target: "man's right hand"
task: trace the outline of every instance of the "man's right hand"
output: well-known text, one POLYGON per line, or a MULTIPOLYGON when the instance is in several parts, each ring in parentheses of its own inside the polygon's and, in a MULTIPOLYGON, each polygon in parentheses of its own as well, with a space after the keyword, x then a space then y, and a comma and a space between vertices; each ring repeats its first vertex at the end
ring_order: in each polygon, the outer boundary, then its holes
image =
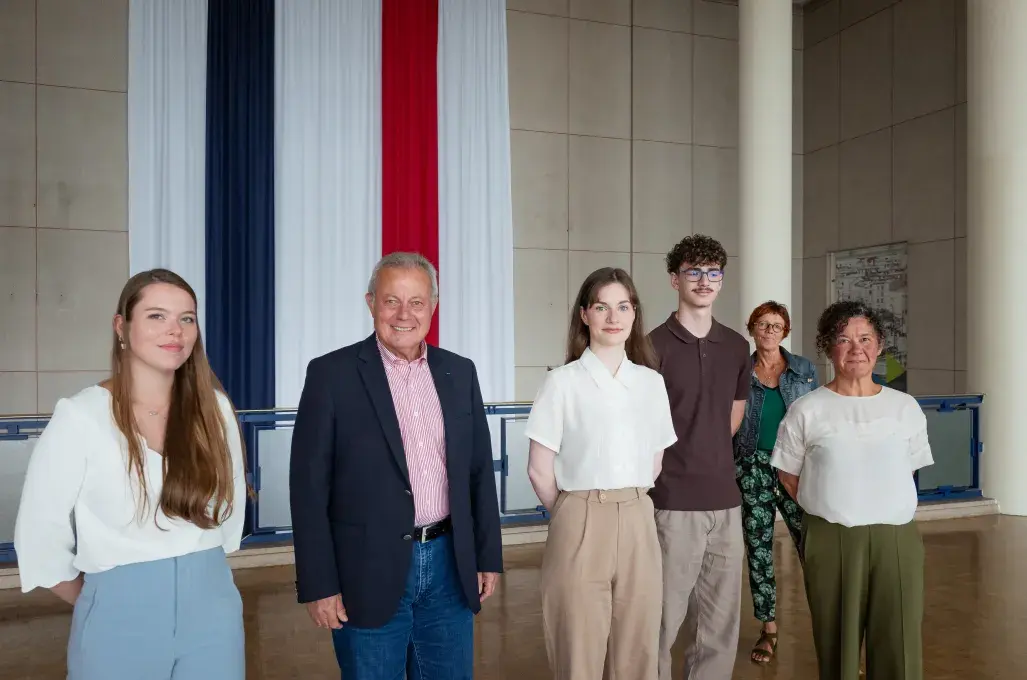
POLYGON ((348 617, 340 595, 337 594, 328 598, 306 603, 306 608, 311 619, 318 627, 336 629, 342 628, 342 624, 348 621, 348 617))

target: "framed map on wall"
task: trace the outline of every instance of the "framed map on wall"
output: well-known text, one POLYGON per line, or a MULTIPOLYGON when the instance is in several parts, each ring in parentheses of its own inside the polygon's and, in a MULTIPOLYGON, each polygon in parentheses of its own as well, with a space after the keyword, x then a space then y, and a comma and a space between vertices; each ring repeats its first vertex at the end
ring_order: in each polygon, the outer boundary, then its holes
POLYGON ((880 312, 885 328, 884 349, 874 371, 876 381, 902 391, 907 391, 906 367, 907 363, 907 243, 898 243, 829 253, 829 303, 844 300, 857 300, 867 303, 880 312))

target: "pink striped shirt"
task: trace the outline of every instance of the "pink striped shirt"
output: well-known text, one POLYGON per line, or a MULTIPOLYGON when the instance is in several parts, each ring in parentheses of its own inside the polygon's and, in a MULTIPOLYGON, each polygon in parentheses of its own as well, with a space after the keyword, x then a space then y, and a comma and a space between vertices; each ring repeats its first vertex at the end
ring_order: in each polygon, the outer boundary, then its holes
POLYGON ((420 356, 413 361, 408 361, 390 352, 376 336, 397 415, 408 469, 415 509, 415 525, 420 527, 449 517, 449 488, 447 470, 443 414, 427 359, 427 345, 422 341, 420 356))

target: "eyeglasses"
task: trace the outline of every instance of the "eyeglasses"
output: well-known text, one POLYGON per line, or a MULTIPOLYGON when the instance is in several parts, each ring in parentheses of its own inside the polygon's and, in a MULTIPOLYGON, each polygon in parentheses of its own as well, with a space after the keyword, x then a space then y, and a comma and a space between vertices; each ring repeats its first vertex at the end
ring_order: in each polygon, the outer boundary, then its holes
POLYGON ((769 330, 775 333, 781 333, 784 329, 784 325, 780 323, 770 323, 765 321, 761 321, 757 323, 757 328, 761 331, 765 331, 769 330))
POLYGON ((705 274, 709 282, 718 282, 722 280, 724 273, 722 269, 718 268, 705 269, 697 268, 691 268, 679 271, 679 276, 684 277, 686 281, 693 282, 699 282, 705 274))

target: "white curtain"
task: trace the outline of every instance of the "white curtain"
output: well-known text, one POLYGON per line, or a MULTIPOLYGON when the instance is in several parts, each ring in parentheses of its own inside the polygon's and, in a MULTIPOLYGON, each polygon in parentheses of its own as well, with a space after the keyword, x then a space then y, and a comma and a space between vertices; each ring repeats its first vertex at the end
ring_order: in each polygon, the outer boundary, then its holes
POLYGON ((438 87, 439 134, 440 345, 475 361, 485 401, 509 401, 514 397, 513 254, 506 21, 505 0, 439 0, 438 87))
POLYGON ((381 31, 381 0, 277 0, 276 5, 276 159, 275 287, 276 399, 278 407, 296 407, 310 359, 366 337, 373 325, 363 298, 371 270, 381 251, 381 127, 380 123, 381 31))
POLYGON ((197 292, 202 327, 205 306, 205 168, 207 0, 129 0, 128 110, 129 244, 131 274, 157 267, 169 268, 183 277, 197 292))

